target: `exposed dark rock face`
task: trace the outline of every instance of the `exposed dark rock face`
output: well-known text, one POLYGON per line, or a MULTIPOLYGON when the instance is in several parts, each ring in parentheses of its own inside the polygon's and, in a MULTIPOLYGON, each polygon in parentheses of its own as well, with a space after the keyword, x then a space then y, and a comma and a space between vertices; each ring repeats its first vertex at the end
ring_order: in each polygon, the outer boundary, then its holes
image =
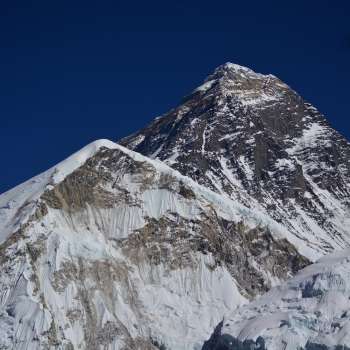
MULTIPOLYGON (((259 337, 256 341, 250 340, 246 340, 242 342, 228 334, 218 335, 214 332, 212 336, 209 340, 204 343, 202 350, 270 350, 265 347, 265 342, 263 338, 259 337)), ((344 345, 339 345, 330 347, 325 345, 308 342, 305 349, 299 348, 295 350, 349 350, 350 348, 344 345)))
POLYGON ((349 350, 350 348, 344 345, 338 345, 333 347, 329 347, 325 345, 317 344, 309 342, 308 342, 306 346, 305 350, 349 350))
MULTIPOLYGON (((346 231, 338 223, 343 217, 349 214, 350 194, 349 190, 350 174, 350 145, 339 133, 332 129, 321 114, 294 91, 274 76, 258 74, 246 68, 226 63, 208 77, 205 84, 186 98, 182 104, 154 121, 147 127, 135 134, 121 140, 122 144, 147 156, 160 159, 191 178, 215 191, 226 194, 248 207, 258 206, 299 238, 305 235, 305 231, 314 236, 315 229, 337 238, 342 246, 347 244, 346 231), (339 203, 339 208, 335 209, 333 203, 339 203), (324 196, 329 196, 329 200, 325 200, 324 196)), ((326 252, 338 247, 333 246, 319 235, 315 238, 318 249, 326 252)))
POLYGON ((204 343, 202 350, 268 350, 265 346, 265 342, 263 338, 259 337, 256 341, 250 340, 244 340, 243 342, 235 338, 228 334, 221 334, 223 324, 223 320, 215 329, 209 340, 204 343))

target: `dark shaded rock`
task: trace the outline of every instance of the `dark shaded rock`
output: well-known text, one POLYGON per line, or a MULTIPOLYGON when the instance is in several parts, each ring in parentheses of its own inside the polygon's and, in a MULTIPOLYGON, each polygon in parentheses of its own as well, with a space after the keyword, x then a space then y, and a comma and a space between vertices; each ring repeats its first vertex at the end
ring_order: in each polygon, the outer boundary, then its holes
POLYGON ((350 350, 350 348, 345 345, 338 345, 334 347, 329 347, 325 345, 313 343, 314 342, 308 342, 305 348, 305 350, 350 350))
MULTIPOLYGON (((324 198, 314 189, 318 187, 329 192, 330 196, 344 204, 344 210, 350 202, 350 195, 347 184, 350 180, 350 143, 329 125, 324 116, 289 87, 274 76, 258 74, 246 68, 230 64, 226 64, 219 67, 205 80, 211 84, 206 88, 196 90, 191 94, 178 106, 137 133, 121 140, 120 143, 147 156, 155 157, 166 162, 185 175, 217 192, 224 192, 234 199, 249 207, 252 199, 258 201, 275 220, 281 223, 299 237, 306 231, 313 231, 313 225, 308 226, 306 219, 297 229, 292 221, 299 215, 296 206, 329 235, 341 235, 339 228, 333 221, 333 209, 325 205, 324 198)), ((332 249, 324 242, 320 242, 328 252, 332 249)))
POLYGON ((267 350, 265 346, 265 342, 263 338, 259 337, 256 341, 252 340, 246 340, 242 342, 228 334, 221 334, 223 324, 222 320, 215 329, 209 340, 204 343, 202 350, 267 350))

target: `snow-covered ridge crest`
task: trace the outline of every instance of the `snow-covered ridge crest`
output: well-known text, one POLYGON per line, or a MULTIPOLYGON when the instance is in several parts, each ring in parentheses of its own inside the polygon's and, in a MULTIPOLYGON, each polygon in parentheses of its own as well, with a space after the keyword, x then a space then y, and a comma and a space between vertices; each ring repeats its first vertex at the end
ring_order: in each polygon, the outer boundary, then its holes
POLYGON ((52 168, 53 170, 53 179, 54 183, 61 182, 64 178, 86 162, 87 159, 91 157, 103 147, 109 148, 110 149, 114 149, 120 147, 115 143, 107 139, 99 139, 92 142, 81 149, 75 153, 52 168))
MULTIPOLYGON (((179 198, 171 189, 148 187, 154 179, 166 175, 176 176, 177 172, 158 161, 154 161, 107 140, 99 140, 88 145, 45 173, 3 195, 1 201, 12 200, 11 208, 3 208, 13 215, 13 227, 7 227, 14 236, 4 245, 0 245, 2 266, 0 277, 0 347, 7 349, 39 349, 56 346, 60 349, 97 349, 100 337, 107 349, 155 349, 151 342, 167 342, 174 350, 200 343, 221 315, 246 300, 239 292, 234 280, 226 268, 213 269, 215 261, 211 254, 203 254, 193 251, 189 265, 169 268, 168 262, 149 264, 147 256, 143 256, 141 247, 134 253, 134 239, 127 240, 128 234, 138 229, 147 237, 147 219, 175 220, 162 234, 177 227, 176 215, 189 215, 188 220, 194 219, 199 211, 201 201, 187 199, 192 197, 191 191, 179 198), (114 189, 120 202, 112 207, 100 208, 87 205, 75 212, 72 205, 64 208, 59 208, 56 203, 45 203, 44 215, 33 220, 20 235, 15 235, 18 214, 25 203, 27 217, 21 216, 19 225, 23 225, 42 199, 40 195, 52 196, 88 161, 92 162, 99 152, 102 159, 108 162, 113 155, 122 167, 131 163, 131 169, 116 169, 121 175, 114 189), (186 322, 196 324, 199 314, 203 324, 190 331, 183 329, 186 322), (144 176, 153 175, 150 179, 140 177, 139 169, 132 170, 132 166, 146 163, 144 176), (177 309, 177 315, 170 320, 168 314, 171 309, 177 309), (180 336, 183 345, 176 345, 180 336), (194 314, 185 314, 190 308, 194 314), (197 302, 198 297, 203 304, 197 302)), ((84 185, 67 195, 78 196, 80 191, 85 191, 84 185)), ((106 186, 109 191, 114 190, 110 181, 106 186)), ((157 242, 150 241, 154 245, 157 249, 157 242)), ((169 255, 177 254, 170 250, 169 255)))
POLYGON ((105 340, 107 349, 156 349, 155 344, 165 344, 170 350, 198 349, 221 317, 260 291, 295 272, 296 266, 305 266, 308 262, 285 240, 277 239, 277 228, 271 228, 275 236, 265 226, 278 224, 266 217, 206 188, 159 161, 150 159, 116 144, 103 140, 91 144, 35 179, 34 183, 29 181, 11 194, 12 202, 13 225, 8 238, 0 247, 3 267, 0 277, 0 344, 9 349, 12 344, 17 349, 40 349, 44 346, 60 344, 60 349, 96 349, 100 339, 105 340), (269 269, 285 258, 287 252, 295 257, 293 264, 283 263, 281 268, 269 269), (277 246, 273 254, 266 254, 271 246, 277 246), (18 217, 25 207, 27 216, 18 217), (242 271, 250 271, 249 281, 242 271), (15 231, 17 225, 23 226, 20 232, 15 231))
POLYGON ((47 188, 47 186, 52 186, 64 180, 64 178, 86 162, 86 160, 94 155, 97 151, 103 147, 112 148, 122 147, 113 142, 106 139, 100 139, 89 144, 66 159, 44 172, 6 192, 0 195, 0 242, 2 242, 7 238, 9 234, 17 230, 19 226, 24 224, 35 209, 35 203, 47 188))
MULTIPOLYGON (((182 175, 176 170, 156 159, 151 159, 111 141, 106 139, 100 139, 89 144, 69 157, 47 171, 20 185, 0 196, 0 214, 4 219, 1 223, 0 230, 3 236, 2 240, 8 238, 4 232, 10 233, 16 231, 18 220, 17 216, 23 207, 27 209, 21 215, 20 223, 24 224, 26 220, 33 212, 36 202, 44 192, 46 190, 53 188, 86 162, 90 158, 94 156, 99 150, 103 148, 120 150, 136 161, 149 163, 161 172, 174 176, 183 182, 187 184, 197 192, 215 205, 217 210, 224 218, 237 221, 242 220, 254 227, 262 224, 271 229, 274 233, 277 239, 285 238, 283 227, 265 214, 250 209, 240 204, 233 201, 227 196, 218 194, 203 186, 198 184, 190 178, 182 175)), ((308 255, 306 251, 303 254, 308 255)))

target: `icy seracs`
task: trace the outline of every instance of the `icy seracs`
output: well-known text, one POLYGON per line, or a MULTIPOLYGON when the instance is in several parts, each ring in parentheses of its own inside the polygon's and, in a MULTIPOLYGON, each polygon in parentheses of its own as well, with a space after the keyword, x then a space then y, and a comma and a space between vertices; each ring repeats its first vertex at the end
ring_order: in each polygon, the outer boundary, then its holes
POLYGON ((218 345, 222 344, 223 348, 228 350, 245 349, 252 349, 247 347, 238 348, 229 344, 240 343, 255 344, 254 349, 283 350, 293 350, 297 349, 304 350, 328 350, 349 349, 350 343, 350 249, 338 252, 321 259, 316 263, 299 272, 294 278, 279 286, 274 288, 264 296, 246 306, 235 310, 231 316, 224 318, 217 331, 218 335, 206 344, 205 349, 216 349, 218 345))

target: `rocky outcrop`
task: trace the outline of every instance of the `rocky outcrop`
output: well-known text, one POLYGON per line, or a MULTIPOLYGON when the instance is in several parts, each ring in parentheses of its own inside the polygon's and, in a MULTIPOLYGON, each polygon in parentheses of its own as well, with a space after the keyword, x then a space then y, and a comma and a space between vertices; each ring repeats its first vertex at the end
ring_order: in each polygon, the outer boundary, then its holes
POLYGON ((204 343, 202 350, 267 350, 265 346, 265 342, 263 338, 259 337, 256 341, 251 340, 247 340, 241 341, 235 338, 228 334, 221 334, 223 324, 224 320, 218 324, 209 340, 204 343))

